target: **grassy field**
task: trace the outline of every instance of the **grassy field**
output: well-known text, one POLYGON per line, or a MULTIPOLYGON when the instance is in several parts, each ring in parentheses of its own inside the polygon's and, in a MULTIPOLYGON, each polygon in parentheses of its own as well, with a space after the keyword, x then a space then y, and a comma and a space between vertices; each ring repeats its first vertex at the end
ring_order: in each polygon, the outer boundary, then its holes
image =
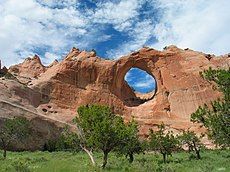
POLYGON ((98 153, 94 155, 98 164, 98 167, 92 167, 88 157, 84 152, 76 153, 75 154, 68 152, 56 152, 52 153, 46 152, 8 152, 8 156, 6 160, 0 159, 0 171, 5 171, 10 172, 16 171, 27 172, 31 171, 36 172, 82 172, 93 171, 130 172, 152 172, 156 171, 163 172, 202 172, 223 171, 230 172, 230 151, 224 150, 226 151, 217 150, 213 151, 209 151, 201 152, 202 160, 197 160, 185 153, 179 153, 173 154, 173 157, 170 157, 170 162, 163 164, 161 155, 155 154, 154 153, 136 155, 135 160, 131 166, 124 157, 117 157, 114 153, 110 154, 108 163, 106 169, 102 170, 100 167, 101 160, 102 158, 102 154, 98 153))

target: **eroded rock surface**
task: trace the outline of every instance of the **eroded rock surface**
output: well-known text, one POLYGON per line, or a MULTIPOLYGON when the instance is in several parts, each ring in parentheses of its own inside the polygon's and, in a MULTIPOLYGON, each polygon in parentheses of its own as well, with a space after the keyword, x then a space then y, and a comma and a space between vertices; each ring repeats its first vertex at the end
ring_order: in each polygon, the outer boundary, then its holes
POLYGON ((46 71, 46 67, 42 65, 41 61, 39 57, 40 56, 35 55, 35 56, 31 58, 29 57, 24 60, 24 62, 10 67, 9 70, 9 72, 17 76, 19 76, 18 79, 20 82, 28 84, 31 80, 36 79, 40 74, 45 72, 46 71))
MULTIPOLYGON (((116 60, 106 60, 98 57, 94 51, 88 52, 73 48, 67 56, 60 62, 55 62, 48 67, 42 65, 40 59, 36 56, 31 59, 27 59, 21 64, 10 67, 9 71, 15 75, 19 81, 23 81, 26 92, 19 88, 11 88, 9 81, 0 82, 0 87, 5 86, 9 88, 0 88, 9 92, 0 92, 1 96, 10 102, 16 101, 21 106, 28 108, 49 119, 70 123, 76 114, 76 110, 79 106, 89 104, 102 104, 111 106, 116 113, 122 115, 125 120, 135 119, 140 124, 140 135, 145 136, 150 128, 155 128, 157 124, 164 122, 170 128, 176 131, 183 129, 191 128, 198 133, 202 130, 190 122, 190 116, 199 106, 221 97, 220 92, 212 90, 212 85, 201 77, 199 73, 210 67, 215 68, 228 68, 230 65, 230 59, 227 55, 217 57, 188 49, 184 50, 178 48, 174 46, 169 46, 162 51, 158 51, 147 47, 116 60), (156 93, 153 97, 146 99, 140 99, 141 96, 137 96, 125 81, 124 76, 132 67, 136 67, 145 71, 156 79, 157 85, 157 89, 156 93), (6 95, 13 97, 10 100, 6 95)), ((14 113, 7 114, 7 110, 2 114, 14 115, 14 113)))

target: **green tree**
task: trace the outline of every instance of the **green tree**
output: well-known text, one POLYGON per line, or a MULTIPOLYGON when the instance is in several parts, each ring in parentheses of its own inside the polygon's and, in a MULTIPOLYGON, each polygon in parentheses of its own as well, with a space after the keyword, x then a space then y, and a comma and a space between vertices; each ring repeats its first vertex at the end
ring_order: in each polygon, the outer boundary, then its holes
POLYGON ((165 126, 164 124, 160 124, 162 125, 158 125, 158 131, 153 131, 151 128, 149 138, 149 144, 150 150, 153 150, 161 153, 162 154, 164 163, 166 163, 167 159, 167 156, 172 155, 172 152, 176 150, 178 147, 178 143, 179 143, 177 139, 173 134, 171 131, 166 131, 165 126))
POLYGON ((27 137, 29 136, 30 132, 29 127, 30 129, 30 125, 29 122, 26 118, 22 117, 15 117, 11 119, 4 119, 3 123, 0 129, 0 145, 3 150, 3 157, 6 158, 6 153, 9 146, 13 141, 21 141, 27 137))
POLYGON ((201 159, 200 150, 205 146, 202 143, 200 139, 204 136, 201 135, 199 138, 194 132, 195 131, 191 131, 187 130, 188 131, 183 131, 183 134, 179 136, 179 140, 181 141, 182 147, 183 145, 187 147, 189 152, 190 153, 194 151, 196 155, 197 160, 198 159, 201 159))
POLYGON ((215 89, 217 89, 223 93, 223 98, 212 102, 210 106, 206 105, 206 103, 203 107, 199 107, 191 116, 191 121, 199 123, 203 126, 207 128, 207 134, 214 142, 216 144, 222 147, 229 147, 230 145, 230 91, 230 69, 226 70, 218 69, 219 70, 214 70, 210 68, 209 69, 204 71, 202 74, 203 77, 214 84, 215 84, 215 89))
POLYGON ((122 154, 129 158, 129 162, 132 163, 134 159, 134 154, 138 154, 142 152, 143 152, 142 144, 140 140, 139 141, 138 130, 139 132, 137 123, 133 120, 129 122, 124 126, 124 130, 120 133, 122 134, 120 138, 121 138, 121 143, 118 145, 117 150, 119 154, 122 154))
POLYGON ((75 121, 78 125, 82 131, 84 139, 86 142, 87 147, 91 147, 92 148, 101 150, 103 153, 103 162, 102 167, 104 168, 106 166, 108 158, 108 154, 113 150, 121 143, 121 139, 122 135, 121 133, 124 129, 124 124, 123 119, 119 116, 117 116, 113 113, 112 112, 110 108, 106 106, 96 105, 88 105, 86 106, 82 106, 78 108, 78 113, 79 117, 75 119, 75 121))
POLYGON ((81 149, 80 144, 80 140, 76 132, 73 132, 71 131, 69 126, 65 126, 63 129, 63 130, 60 136, 57 141, 56 146, 56 148, 57 150, 72 151, 76 152, 80 150, 81 149))
POLYGON ((200 73, 203 78, 210 82, 214 83, 216 86, 216 88, 214 86, 214 89, 218 88, 224 95, 223 101, 230 101, 230 68, 227 70, 223 69, 219 69, 215 70, 211 68, 207 69, 209 70, 204 70, 204 72, 200 73))
POLYGON ((71 151, 75 152, 80 151, 81 147, 80 145, 81 145, 80 139, 76 131, 76 128, 72 128, 68 125, 67 125, 63 127, 62 131, 58 137, 56 138, 52 138, 50 139, 44 144, 43 151, 47 151, 51 152, 56 151, 71 151))

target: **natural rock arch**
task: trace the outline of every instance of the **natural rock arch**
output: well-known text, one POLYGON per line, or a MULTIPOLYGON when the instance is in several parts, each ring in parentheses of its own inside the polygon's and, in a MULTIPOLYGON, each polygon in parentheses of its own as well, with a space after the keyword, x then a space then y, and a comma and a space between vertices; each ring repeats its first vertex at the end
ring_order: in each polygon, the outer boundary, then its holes
POLYGON ((115 70, 116 70, 113 82, 113 86, 115 94, 121 99, 122 99, 124 103, 128 106, 137 106, 145 102, 154 98, 155 94, 157 94, 158 90, 158 86, 160 83, 159 73, 160 71, 156 68, 152 68, 152 67, 158 59, 157 57, 153 58, 145 57, 143 57, 139 55, 133 55, 125 57, 124 57, 117 61, 114 66, 115 70), (145 95, 141 96, 134 93, 134 92, 127 83, 124 79, 124 78, 126 74, 131 68, 137 68, 142 70, 146 72, 155 79, 156 83, 156 87, 153 94, 151 95, 145 95))
MULTIPOLYGON (((178 131, 189 128, 198 133, 202 132, 200 127, 190 122, 190 115, 200 106, 221 97, 221 93, 217 90, 213 90, 213 85, 202 78, 199 73, 210 67, 228 69, 230 65, 230 59, 227 55, 216 58, 207 58, 206 54, 187 49, 183 50, 171 45, 162 51, 153 50, 155 49, 145 47, 118 60, 106 60, 96 56, 92 52, 80 51, 73 48, 66 58, 50 67, 42 67, 38 59, 34 58, 9 68, 9 72, 15 73, 18 80, 25 84, 29 83, 28 87, 32 91, 44 93, 50 98, 41 102, 35 106, 33 102, 36 97, 30 97, 34 99, 25 99, 24 94, 15 94, 18 89, 20 93, 24 92, 18 82, 17 88, 13 87, 11 81, 5 81, 0 83, 0 87, 2 91, 1 98, 10 101, 16 102, 24 107, 43 114, 44 117, 51 117, 55 120, 71 123, 72 119, 76 116, 76 110, 79 106, 89 104, 100 104, 110 106, 116 114, 120 114, 127 121, 131 120, 132 118, 138 122, 140 135, 146 137, 150 129, 155 129, 157 124, 165 123, 171 129, 178 131), (137 98, 132 90, 124 80, 125 73, 132 67, 136 67, 155 77, 157 84, 157 89, 156 94, 151 100, 134 102, 136 101, 127 102, 126 99, 137 98), (56 108, 53 115, 52 110, 48 109, 48 105, 53 107, 51 109, 56 108), (43 107, 47 109, 47 112, 42 111, 43 107), (31 77, 31 70, 35 71, 31 77), (26 76, 29 80, 24 80, 26 76), (42 90, 50 90, 47 92, 42 90)), ((11 109, 6 110, 2 116, 10 116, 11 109)))

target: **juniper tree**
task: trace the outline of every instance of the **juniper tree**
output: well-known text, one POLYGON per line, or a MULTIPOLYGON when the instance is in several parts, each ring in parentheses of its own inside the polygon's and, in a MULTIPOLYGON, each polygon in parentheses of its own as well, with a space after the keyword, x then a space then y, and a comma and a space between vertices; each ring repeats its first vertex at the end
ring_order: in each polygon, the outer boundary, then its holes
POLYGON ((139 138, 138 133, 138 127, 137 123, 133 120, 124 125, 123 133, 122 131, 121 134, 122 134, 120 138, 121 139, 121 143, 118 146, 117 150, 119 154, 122 154, 129 158, 129 162, 132 163, 134 159, 134 154, 138 154, 142 152, 143 152, 142 144, 139 138))
POLYGON ((15 117, 11 119, 4 119, 3 122, 2 126, 0 128, 0 146, 3 150, 3 157, 6 158, 6 153, 9 146, 13 141, 21 141, 30 135, 30 126, 29 122, 26 118, 22 117, 15 117))
POLYGON ((199 123, 207 129, 207 134, 214 142, 216 144, 222 147, 229 147, 230 145, 230 69, 226 70, 221 69, 215 70, 214 70, 210 68, 209 69, 204 71, 202 74, 203 78, 204 78, 215 85, 214 89, 217 89, 223 93, 223 98, 212 102, 210 107, 209 105, 200 106, 191 116, 191 121, 199 123))
POLYGON ((81 149, 80 144, 80 140, 76 132, 71 131, 70 127, 67 124, 63 129, 63 131, 62 131, 60 136, 57 141, 56 148, 56 149, 61 150, 73 151, 75 152, 80 150, 81 149))
POLYGON ((171 131, 166 131, 165 126, 164 124, 160 124, 162 125, 158 125, 158 130, 156 131, 150 130, 149 139, 149 144, 150 150, 153 150, 158 152, 162 154, 163 158, 163 162, 166 163, 167 159, 168 156, 173 154, 171 153, 176 150, 178 147, 178 141, 176 137, 175 137, 171 131))
POLYGON ((186 130, 188 131, 183 131, 182 135, 179 136, 179 140, 181 141, 182 146, 185 145, 188 149, 189 153, 191 152, 195 152, 196 156, 197 159, 201 159, 200 152, 201 148, 205 147, 204 146, 201 141, 200 138, 204 136, 202 135, 199 137, 196 135, 194 131, 192 131, 186 130))
POLYGON ((108 106, 96 105, 88 105, 86 106, 82 106, 78 108, 78 113, 79 117, 76 117, 75 122, 78 124, 82 131, 87 147, 89 147, 100 150, 103 152, 103 161, 102 165, 103 169, 106 165, 108 160, 108 154, 113 150, 121 143, 121 139, 122 135, 121 132, 124 131, 124 124, 123 119, 119 116, 115 115, 108 106))

